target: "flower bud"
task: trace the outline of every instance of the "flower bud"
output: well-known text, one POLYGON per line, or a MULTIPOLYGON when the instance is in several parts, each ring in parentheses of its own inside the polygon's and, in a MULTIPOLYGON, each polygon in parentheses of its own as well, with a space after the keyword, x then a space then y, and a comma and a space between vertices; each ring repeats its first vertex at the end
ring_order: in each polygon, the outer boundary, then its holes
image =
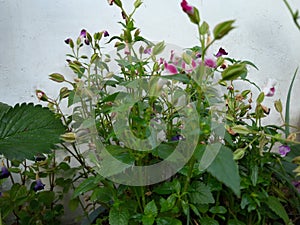
POLYGON ((50 79, 56 82, 60 83, 65 81, 65 80, 64 76, 58 73, 54 73, 49 75, 50 79))
POLYGON ((48 98, 44 92, 40 90, 36 90, 36 95, 38 99, 42 101, 46 101, 47 103, 48 99, 48 98))

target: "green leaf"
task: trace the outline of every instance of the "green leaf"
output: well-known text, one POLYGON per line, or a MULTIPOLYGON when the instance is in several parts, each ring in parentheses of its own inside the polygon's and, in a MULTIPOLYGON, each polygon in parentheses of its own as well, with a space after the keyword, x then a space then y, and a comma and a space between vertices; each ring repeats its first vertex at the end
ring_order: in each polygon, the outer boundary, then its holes
POLYGON ((212 207, 211 207, 209 211, 214 214, 224 214, 228 211, 227 210, 225 207, 221 206, 214 206, 212 207))
POLYGON ((215 158, 218 154, 222 146, 220 143, 215 143, 213 144, 207 145, 206 149, 205 150, 204 154, 203 154, 199 164, 199 170, 202 171, 206 170, 214 160, 215 158))
POLYGON ((203 225, 219 225, 218 221, 217 221, 212 218, 208 217, 204 217, 200 219, 200 224, 203 225))
POLYGON ((290 106, 291 94, 293 86, 298 70, 298 68, 297 68, 294 74, 291 82, 289 88, 286 102, 285 119, 285 135, 287 138, 290 132, 290 123, 289 125, 290 119, 290 106))
POLYGON ((148 203, 145 207, 144 212, 145 215, 151 215, 155 217, 156 217, 158 212, 157 207, 153 199, 152 201, 148 203))
POLYGON ((256 102, 259 104, 263 102, 265 96, 264 92, 261 92, 257 98, 256 102))
POLYGON ((72 197, 75 198, 82 194, 94 189, 97 188, 101 179, 101 178, 97 176, 93 176, 86 179, 75 189, 72 197))
POLYGON ((112 225, 127 225, 130 218, 130 215, 127 208, 119 206, 114 206, 110 209, 109 216, 109 224, 112 225))
POLYGON ((215 201, 213 196, 210 190, 210 188, 203 183, 199 181, 194 181, 196 182, 193 182, 190 188, 188 193, 190 200, 191 203, 196 204, 205 204, 214 203, 215 201))
POLYGON ((185 74, 175 74, 173 75, 163 76, 159 76, 160 78, 165 79, 179 81, 185 84, 189 83, 190 81, 189 77, 185 74))
POLYGON ((12 107, 4 103, 0 102, 0 122, 2 117, 10 108, 12 107))
POLYGON ((229 220, 228 223, 228 225, 244 225, 246 224, 240 221, 236 220, 231 219, 233 220, 229 220))
POLYGON ((220 181, 230 188, 231 188, 234 193, 238 196, 240 196, 240 178, 237 164, 236 163, 233 159, 233 155, 231 150, 228 148, 224 146, 222 146, 220 151, 219 152, 219 153, 211 164, 206 170, 210 173, 220 181))
POLYGON ((242 63, 237 63, 232 65, 231 65, 226 68, 222 73, 222 80, 220 81, 229 80, 234 80, 242 76, 244 76, 247 71, 246 64, 242 63))
POLYGON ((220 39, 222 38, 226 35, 233 29, 235 28, 231 25, 236 21, 232 20, 228 20, 230 21, 227 21, 220 23, 217 25, 216 26, 213 31, 214 37, 216 39, 220 39))
POLYGON ((48 109, 38 105, 34 106, 32 103, 28 104, 24 103, 21 105, 17 104, 15 107, 11 108, 4 113, 0 119, 0 153, 10 160, 18 159, 16 160, 33 159, 36 154, 49 153, 51 149, 55 144, 60 142, 60 135, 64 133, 65 129, 60 119, 55 116, 55 114, 48 109))
POLYGON ((267 200, 267 203, 271 210, 276 213, 279 217, 283 219, 286 224, 289 222, 289 218, 285 210, 285 209, 277 198, 273 196, 269 196, 267 200))
POLYGON ((159 217, 161 218, 157 218, 156 221, 157 225, 182 225, 182 222, 177 219, 170 217, 159 217))

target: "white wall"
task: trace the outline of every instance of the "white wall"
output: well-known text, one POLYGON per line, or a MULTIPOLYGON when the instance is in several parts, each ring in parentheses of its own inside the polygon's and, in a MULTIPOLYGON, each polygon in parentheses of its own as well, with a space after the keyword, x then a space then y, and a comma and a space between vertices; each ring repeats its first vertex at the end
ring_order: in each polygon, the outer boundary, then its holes
MULTIPOLYGON (((58 72, 70 74, 65 62, 65 54, 69 52, 68 46, 64 43, 64 39, 68 37, 76 38, 82 28, 86 28, 90 33, 107 29, 111 35, 120 33, 120 27, 116 22, 121 19, 117 7, 109 6, 106 0, 15 0, 0 0, 0 88, 0 101, 13 105, 19 102, 37 102, 35 95, 35 88, 43 89, 50 96, 55 94, 59 91, 58 85, 48 79, 48 74, 58 72)), ((189 0, 190 4, 197 6, 200 10, 202 19, 204 19, 212 26, 227 19, 236 19, 236 29, 220 42, 217 43, 215 47, 223 46, 233 57, 251 60, 259 67, 260 71, 250 70, 249 78, 262 85, 269 76, 278 79, 277 91, 274 97, 269 100, 270 107, 274 100, 280 98, 284 101, 291 76, 300 64, 300 32, 296 29, 288 12, 281 0, 253 0, 249 1, 243 0, 189 0)), ((180 0, 145 0, 136 15, 137 26, 141 27, 142 34, 150 40, 155 41, 164 40, 169 43, 185 47, 190 47, 197 44, 197 33, 194 25, 189 22, 187 16, 181 11, 180 0)), ((300 103, 298 98, 300 83, 300 73, 295 83, 293 98, 292 118, 297 124, 300 119, 300 103)), ((300 2, 296 0, 291 1, 291 5, 295 8, 300 8, 300 2)), ((133 1, 123 0, 124 4, 130 8, 133 1)))

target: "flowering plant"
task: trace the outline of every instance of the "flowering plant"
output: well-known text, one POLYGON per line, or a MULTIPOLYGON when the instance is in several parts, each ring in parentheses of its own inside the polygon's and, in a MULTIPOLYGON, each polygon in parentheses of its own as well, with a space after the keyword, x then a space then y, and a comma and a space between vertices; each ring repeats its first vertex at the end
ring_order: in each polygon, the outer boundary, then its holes
MULTIPOLYGON (((300 197, 293 171, 299 161, 294 157, 299 144, 289 129, 289 118, 282 115, 282 104, 280 100, 275 101, 275 108, 282 116, 285 126, 273 125, 263 125, 262 121, 269 113, 270 109, 263 104, 264 98, 273 96, 275 91, 275 82, 271 80, 262 90, 248 78, 248 67, 256 67, 252 62, 230 58, 230 52, 221 47, 213 55, 209 55, 209 50, 233 29, 234 19, 220 23, 211 30, 207 22, 203 21, 197 8, 191 5, 185 0, 180 1, 182 10, 198 30, 199 46, 189 47, 179 53, 171 50, 170 57, 162 57, 166 46, 165 41, 154 43, 141 36, 139 29, 135 27, 133 16, 143 1, 135 0, 132 12, 128 13, 124 8, 121 0, 108 1, 120 9, 122 17, 122 34, 110 37, 109 31, 103 30, 92 35, 84 28, 77 39, 68 38, 64 41, 71 48, 71 53, 67 55, 67 63, 76 76, 72 80, 59 73, 50 74, 50 80, 67 85, 60 89, 58 98, 50 98, 42 90, 37 90, 37 96, 40 100, 48 103, 48 107, 63 121, 66 131, 61 137, 62 141, 48 157, 26 168, 43 168, 50 181, 50 190, 43 184, 40 173, 32 187, 40 195, 48 192, 47 201, 37 198, 48 207, 56 209, 57 215, 61 215, 59 199, 64 199, 65 194, 72 190, 72 198, 69 205, 71 209, 82 208, 83 214, 79 219, 85 224, 110 224, 115 225, 132 224, 157 225, 168 224, 292 224, 297 221, 300 211, 299 201, 300 197), (256 97, 252 89, 238 90, 237 82, 247 82, 260 93, 256 97), (104 52, 104 45, 113 43, 116 50, 115 56, 104 52), (61 106, 65 99, 73 111, 71 115, 64 113, 61 106), (62 161, 55 156, 59 150, 66 151, 67 155, 62 161), (277 144, 281 145, 278 151, 272 151, 277 144), (81 52, 91 51, 90 57, 81 52)), ((8 207, 21 222, 29 221, 28 215, 19 214, 4 201, 13 197, 12 192, 0 198, 1 208, 8 207)), ((0 179, 9 177, 9 171, 13 172, 20 166, 12 163, 9 169, 3 165, 0 179)))

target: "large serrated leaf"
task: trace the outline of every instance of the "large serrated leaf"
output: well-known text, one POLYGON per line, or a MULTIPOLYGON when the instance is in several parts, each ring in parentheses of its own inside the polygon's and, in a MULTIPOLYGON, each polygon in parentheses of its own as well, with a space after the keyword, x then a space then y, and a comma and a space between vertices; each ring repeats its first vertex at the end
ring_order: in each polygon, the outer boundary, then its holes
POLYGON ((61 142, 60 141, 60 135, 64 133, 65 129, 60 119, 55 116, 48 108, 44 108, 40 105, 34 106, 32 103, 28 104, 24 103, 20 105, 18 104, 5 112, 0 119, 0 153, 10 160, 17 159, 17 160, 32 159, 39 153, 49 153, 54 144, 61 142))
POLYGON ((231 188, 234 193, 238 196, 240 196, 240 178, 239 174, 238 167, 235 161, 234 162, 232 151, 228 148, 224 146, 222 146, 218 154, 215 158, 214 160, 207 169, 207 171, 228 187, 231 188))
POLYGON ((10 108, 12 107, 4 103, 0 102, 0 122, 2 117, 10 108))

